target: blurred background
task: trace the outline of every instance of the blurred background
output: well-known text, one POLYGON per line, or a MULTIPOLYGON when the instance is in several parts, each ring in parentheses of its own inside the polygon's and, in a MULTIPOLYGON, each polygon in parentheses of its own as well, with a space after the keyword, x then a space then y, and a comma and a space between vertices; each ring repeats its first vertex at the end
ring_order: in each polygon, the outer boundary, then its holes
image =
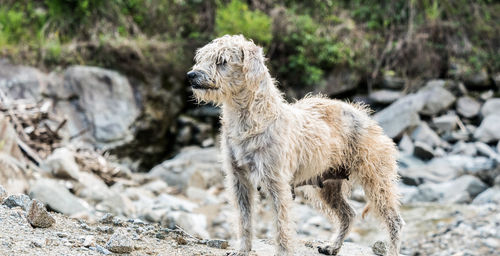
MULTIPOLYGON (((402 252, 411 255, 498 255, 500 251, 500 177, 500 21, 500 2, 492 0, 473 1, 463 0, 352 1, 190 0, 36 0, 0 0, 0 183, 9 194, 24 193, 41 200, 53 211, 94 221, 107 212, 127 218, 135 218, 169 227, 179 226, 200 237, 235 239, 233 227, 226 221, 232 212, 223 187, 218 151, 219 109, 210 105, 196 105, 184 76, 193 64, 194 51, 216 37, 227 34, 242 34, 263 47, 271 73, 289 101, 303 97, 307 92, 322 93, 330 97, 367 103, 375 112, 374 117, 399 147, 403 216, 407 223, 402 252), (62 198, 42 196, 49 189, 62 198), (57 205, 63 199, 69 206, 57 205)), ((299 237, 306 239, 328 239, 336 228, 298 197, 296 207, 299 237)), ((383 235, 373 219, 358 220, 348 240, 370 246, 383 235)), ((272 233, 268 201, 258 205, 257 238, 270 238, 272 233)), ((362 209, 364 202, 363 190, 356 189, 350 201, 358 209, 362 209)))

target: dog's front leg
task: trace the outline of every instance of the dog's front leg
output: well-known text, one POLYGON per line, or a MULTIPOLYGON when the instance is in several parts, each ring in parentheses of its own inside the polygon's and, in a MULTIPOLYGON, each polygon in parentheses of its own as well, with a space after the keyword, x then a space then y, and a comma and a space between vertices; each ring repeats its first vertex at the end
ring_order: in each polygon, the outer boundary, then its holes
POLYGON ((227 176, 230 178, 230 186, 232 186, 232 191, 235 196, 235 203, 239 213, 240 243, 240 247, 238 252, 230 253, 227 255, 239 256, 248 255, 251 249, 252 245, 252 203, 254 191, 248 178, 244 173, 239 172, 236 170, 231 174, 227 176))
POLYGON ((277 234, 276 240, 277 244, 277 255, 281 256, 293 254, 293 228, 291 227, 292 223, 289 216, 289 211, 291 210, 292 202, 291 187, 285 179, 278 175, 278 177, 272 177, 268 178, 268 189, 273 205, 275 215, 275 219, 277 234))

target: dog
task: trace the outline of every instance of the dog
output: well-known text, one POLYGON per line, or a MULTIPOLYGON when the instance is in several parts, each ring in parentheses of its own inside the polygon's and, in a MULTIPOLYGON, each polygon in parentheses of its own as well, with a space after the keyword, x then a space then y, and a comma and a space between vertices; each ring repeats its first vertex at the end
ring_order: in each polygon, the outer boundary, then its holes
POLYGON ((286 102, 266 66, 262 48, 240 35, 225 35, 197 50, 194 67, 186 74, 195 98, 200 102, 213 103, 221 107, 222 113, 221 121, 222 125, 221 148, 223 159, 223 167, 227 175, 227 187, 232 192, 239 214, 240 238, 241 244, 239 250, 228 255, 248 255, 252 246, 252 205, 256 187, 268 193, 272 202, 277 233, 276 238, 276 255, 293 255, 294 230, 289 214, 293 198, 291 191, 296 187, 304 186, 307 199, 311 202, 332 221, 339 220, 339 233, 332 243, 317 248, 321 254, 336 255, 351 228, 355 213, 346 200, 354 183, 363 186, 368 203, 363 215, 369 210, 384 222, 389 232, 389 255, 398 255, 401 232, 404 222, 399 213, 399 194, 396 186, 398 179, 396 159, 398 152, 392 140, 384 134, 382 128, 369 116, 370 112, 366 106, 329 99, 323 96, 308 96, 292 104, 286 102))

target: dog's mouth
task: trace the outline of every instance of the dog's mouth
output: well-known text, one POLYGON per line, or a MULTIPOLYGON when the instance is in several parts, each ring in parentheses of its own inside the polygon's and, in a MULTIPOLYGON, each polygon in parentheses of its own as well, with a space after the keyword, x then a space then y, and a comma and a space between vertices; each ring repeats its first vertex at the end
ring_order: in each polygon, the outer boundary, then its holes
POLYGON ((205 90, 216 90, 219 88, 215 87, 209 85, 196 83, 192 83, 191 85, 192 89, 205 90))

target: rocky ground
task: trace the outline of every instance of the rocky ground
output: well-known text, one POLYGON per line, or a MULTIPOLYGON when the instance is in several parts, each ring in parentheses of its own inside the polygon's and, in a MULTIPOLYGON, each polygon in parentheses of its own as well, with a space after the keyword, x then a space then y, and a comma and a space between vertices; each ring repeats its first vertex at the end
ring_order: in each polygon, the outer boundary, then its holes
MULTIPOLYGON (((178 228, 174 229, 165 228, 157 224, 149 224, 139 219, 123 219, 115 217, 110 214, 105 215, 96 223, 92 224, 80 219, 73 219, 58 213, 48 213, 42 204, 35 200, 31 201, 26 195, 6 195, 4 190, 0 187, 5 198, 0 206, 0 255, 103 255, 118 254, 141 255, 173 255, 178 256, 207 255, 225 255, 233 250, 232 246, 226 240, 214 240, 197 238, 178 228), (42 207, 37 209, 37 204, 42 207)), ((372 255, 370 248, 364 247, 347 242, 339 255, 351 255, 355 256, 372 255)), ((270 255, 274 251, 273 243, 268 240, 255 240, 252 255, 270 255)), ((318 241, 299 241, 297 248, 297 253, 308 255, 318 255, 316 247, 324 242, 318 241)))
MULTIPOLYGON (((144 167, 131 152, 136 148, 142 156, 163 151, 158 142, 144 148, 144 141, 155 140, 155 136, 149 134, 161 120, 152 118, 156 112, 128 80, 116 72, 90 67, 73 67, 58 73, 45 74, 32 68, 0 63, 6 73, 0 73, 0 183, 6 190, 0 210, 0 255, 32 255, 42 253, 58 255, 95 255, 113 252, 107 244, 113 236, 123 237, 132 255, 224 255, 227 250, 210 247, 205 241, 230 241, 230 250, 235 238, 234 209, 228 202, 214 128, 218 113, 216 108, 205 106, 178 117, 169 131, 177 136, 168 140, 179 149, 175 156, 141 173, 144 167), (110 223, 102 223, 109 213, 117 217, 110 223), (53 224, 44 213, 45 205, 55 220, 53 224), (49 228, 32 228, 34 222, 49 228), (43 216, 30 222, 28 216, 43 216)), ((356 97, 378 110, 373 116, 398 145, 400 152, 399 163, 401 179, 399 186, 402 193, 402 215, 406 222, 401 253, 407 255, 500 255, 500 165, 500 100, 498 96, 498 79, 492 78, 488 85, 481 87, 482 83, 464 84, 459 80, 430 80, 414 91, 404 90, 402 79, 391 78, 369 95, 356 97)), ((297 223, 300 254, 313 255, 316 244, 329 240, 337 228, 301 199, 299 190, 292 212, 297 223)), ((364 220, 358 217, 350 235, 343 255, 367 255, 375 241, 385 241, 385 233, 377 220, 370 217, 364 220)), ((273 237, 271 206, 264 195, 260 194, 255 214, 256 242, 255 255, 270 255, 272 250, 269 240, 273 237)), ((363 190, 356 187, 349 201, 359 214, 365 205, 363 190)))

